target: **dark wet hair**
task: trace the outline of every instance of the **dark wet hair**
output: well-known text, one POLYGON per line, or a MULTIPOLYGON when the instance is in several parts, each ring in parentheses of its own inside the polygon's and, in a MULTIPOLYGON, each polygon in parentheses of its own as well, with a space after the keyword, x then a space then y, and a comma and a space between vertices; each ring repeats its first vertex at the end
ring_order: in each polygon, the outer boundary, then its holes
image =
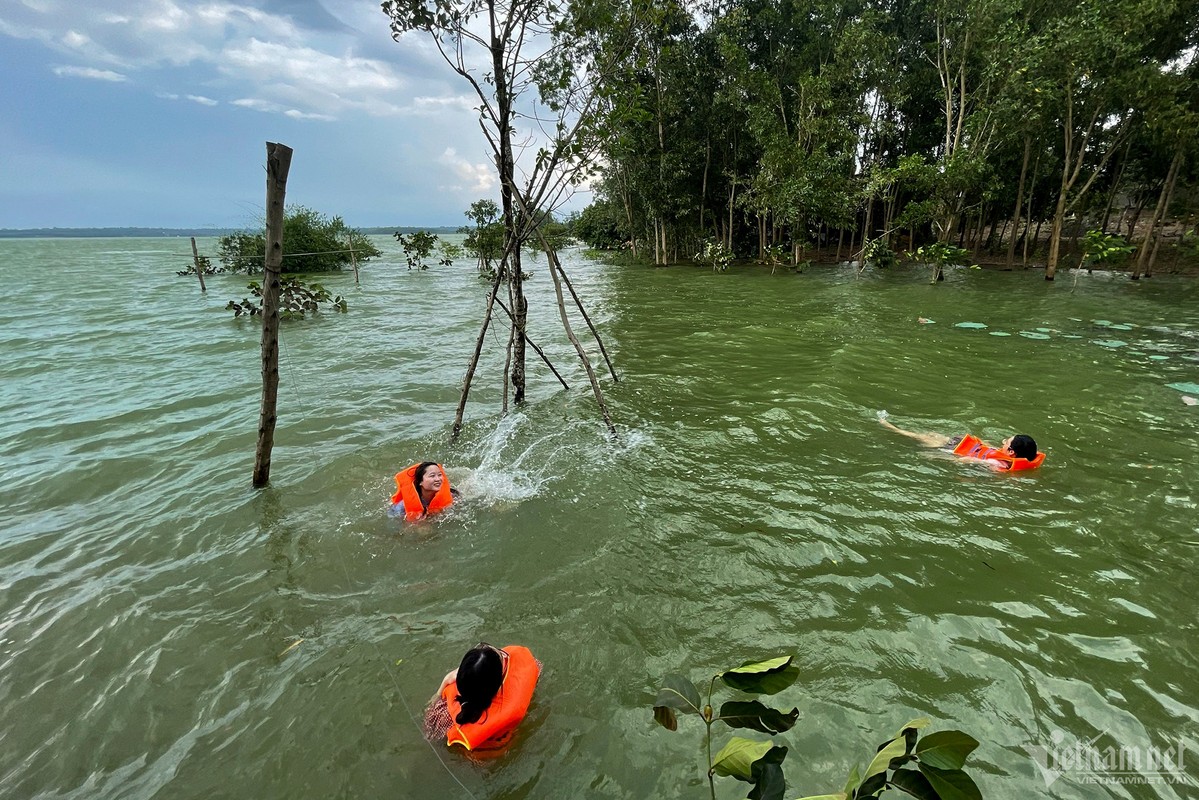
POLYGON ((1038 451, 1036 443, 1033 438, 1027 435, 1014 435, 1009 446, 1016 457, 1022 458, 1030 461, 1036 458, 1038 451))
POLYGON ((462 706, 455 719, 456 724, 468 724, 478 721, 490 705, 501 686, 503 681, 503 664, 499 652, 489 645, 481 644, 467 652, 460 663, 455 681, 458 693, 456 699, 462 706))

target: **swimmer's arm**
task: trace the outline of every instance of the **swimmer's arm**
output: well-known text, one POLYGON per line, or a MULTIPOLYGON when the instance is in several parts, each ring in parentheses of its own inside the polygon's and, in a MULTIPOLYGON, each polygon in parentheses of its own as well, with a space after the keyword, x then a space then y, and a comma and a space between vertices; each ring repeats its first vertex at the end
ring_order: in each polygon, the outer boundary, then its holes
POLYGON ((439 698, 445 687, 454 682, 456 678, 458 670, 455 669, 446 674, 438 688, 434 694, 432 700, 439 698))
POLYGON ((455 500, 461 497, 461 493, 458 489, 451 487, 450 491, 451 495, 455 500))

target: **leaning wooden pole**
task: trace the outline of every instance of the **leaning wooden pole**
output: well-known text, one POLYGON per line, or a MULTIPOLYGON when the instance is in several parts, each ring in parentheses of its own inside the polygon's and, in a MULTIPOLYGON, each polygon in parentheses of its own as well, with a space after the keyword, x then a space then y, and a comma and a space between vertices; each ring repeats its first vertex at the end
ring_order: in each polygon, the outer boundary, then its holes
POLYGON ((552 268, 557 270, 568 289, 578 309, 597 343, 614 382, 619 382, 619 378, 616 373, 601 338, 573 287, 559 260, 555 257, 551 261, 552 268))
POLYGON ((489 293, 484 318, 468 368, 464 379, 463 388, 457 408, 451 434, 451 441, 456 441, 462 429, 464 413, 475 371, 476 370, 492 315, 497 293, 502 281, 505 268, 503 262, 501 262, 489 293))
POLYGON ((285 145, 267 142, 266 227, 266 246, 262 292, 262 308, 263 330, 261 345, 263 388, 253 478, 253 487, 263 488, 269 481, 273 440, 277 419, 277 395, 279 375, 279 352, 278 342, 280 279, 283 250, 283 230, 286 183, 293 151, 285 145))
POLYGON ((204 271, 201 264, 195 239, 195 237, 190 238, 193 255, 193 260, 198 277, 202 293, 206 293, 206 288, 204 278, 204 271))
MULTIPOLYGON (((542 350, 526 333, 524 337, 525 342, 534 350, 562 385, 564 390, 569 390, 569 386, 542 350)), ((515 318, 510 309, 497 297, 495 302, 505 313, 509 318, 513 326, 515 326, 515 318)))
POLYGON ((585 369, 598 405, 611 437, 615 439, 617 435, 617 431, 611 419, 605 400, 594 371, 584 349, 572 329, 566 310, 559 275, 560 266, 557 261, 556 255, 544 236, 539 235, 542 244, 548 259, 561 318, 566 334, 574 346, 585 369))

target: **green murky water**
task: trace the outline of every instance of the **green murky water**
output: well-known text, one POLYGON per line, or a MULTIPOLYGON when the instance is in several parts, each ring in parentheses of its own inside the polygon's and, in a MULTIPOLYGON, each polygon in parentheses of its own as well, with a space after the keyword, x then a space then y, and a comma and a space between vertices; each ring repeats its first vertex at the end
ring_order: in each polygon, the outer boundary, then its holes
MULTIPOLYGON (((534 361, 528 407, 504 420, 497 414, 504 333, 491 333, 462 443, 447 445, 448 428, 485 293, 469 268, 408 272, 391 242, 385 259, 366 268, 361 289, 345 274, 325 281, 352 309, 285 326, 273 488, 249 489, 257 418, 259 329, 222 311, 226 300, 243 297, 245 278, 213 277, 206 297, 174 272, 190 261, 186 240, 0 240, 0 270, 9 298, 0 331, 0 677, 0 796, 84 798, 316 797, 699 798, 707 795, 698 723, 688 718, 674 735, 653 725, 649 708, 662 675, 683 670, 697 680, 749 658, 794 652, 804 677, 776 700, 804 714, 787 735, 789 797, 834 790, 895 726, 922 714, 981 739, 972 770, 987 797, 1192 797, 1199 754, 1184 763, 1185 784, 1093 785, 1069 772, 1047 786, 1026 749, 1082 741, 1142 748, 1199 740, 1195 571, 1199 555, 1198 410, 1180 399, 1199 378, 1199 288, 1167 277, 1134 283, 1098 274, 1046 285, 1036 273, 957 273, 935 288, 914 271, 875 274, 831 267, 802 275, 608 267, 571 252, 566 260, 624 380, 605 384, 622 440, 608 443, 556 317, 544 264, 532 264, 533 336, 567 375, 569 394, 534 361), (443 673, 477 640, 527 643, 546 665, 531 714, 507 757, 478 766, 422 740, 415 719, 443 673), (925 452, 876 425, 882 407, 902 426, 999 439, 1015 430, 1033 434, 1049 456, 1040 472, 1009 477, 925 452), (393 472, 424 456, 441 459, 466 500, 435 522, 407 528, 383 513, 393 472)), ((719 797, 744 797, 730 780, 719 797)))

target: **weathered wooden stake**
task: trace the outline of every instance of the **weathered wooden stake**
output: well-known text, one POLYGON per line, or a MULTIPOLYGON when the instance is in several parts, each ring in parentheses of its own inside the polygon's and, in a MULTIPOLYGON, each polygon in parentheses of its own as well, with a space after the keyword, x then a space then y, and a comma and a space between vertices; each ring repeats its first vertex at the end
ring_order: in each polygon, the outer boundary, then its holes
POLYGON ((206 293, 206 288, 204 278, 204 271, 201 265, 195 238, 191 236, 191 246, 193 254, 193 260, 201 288, 202 293, 206 293))
POLYGON ((273 438, 277 420, 277 395, 279 375, 278 341, 280 278, 283 250, 283 229, 286 183, 293 151, 285 145, 267 142, 266 229, 266 246, 262 292, 262 307, 263 329, 261 350, 263 389, 252 486, 260 489, 269 482, 273 438))
POLYGON ((360 286, 359 275, 359 271, 356 259, 356 255, 353 247, 351 234, 347 234, 347 243, 351 257, 351 261, 355 277, 356 286, 360 286))

